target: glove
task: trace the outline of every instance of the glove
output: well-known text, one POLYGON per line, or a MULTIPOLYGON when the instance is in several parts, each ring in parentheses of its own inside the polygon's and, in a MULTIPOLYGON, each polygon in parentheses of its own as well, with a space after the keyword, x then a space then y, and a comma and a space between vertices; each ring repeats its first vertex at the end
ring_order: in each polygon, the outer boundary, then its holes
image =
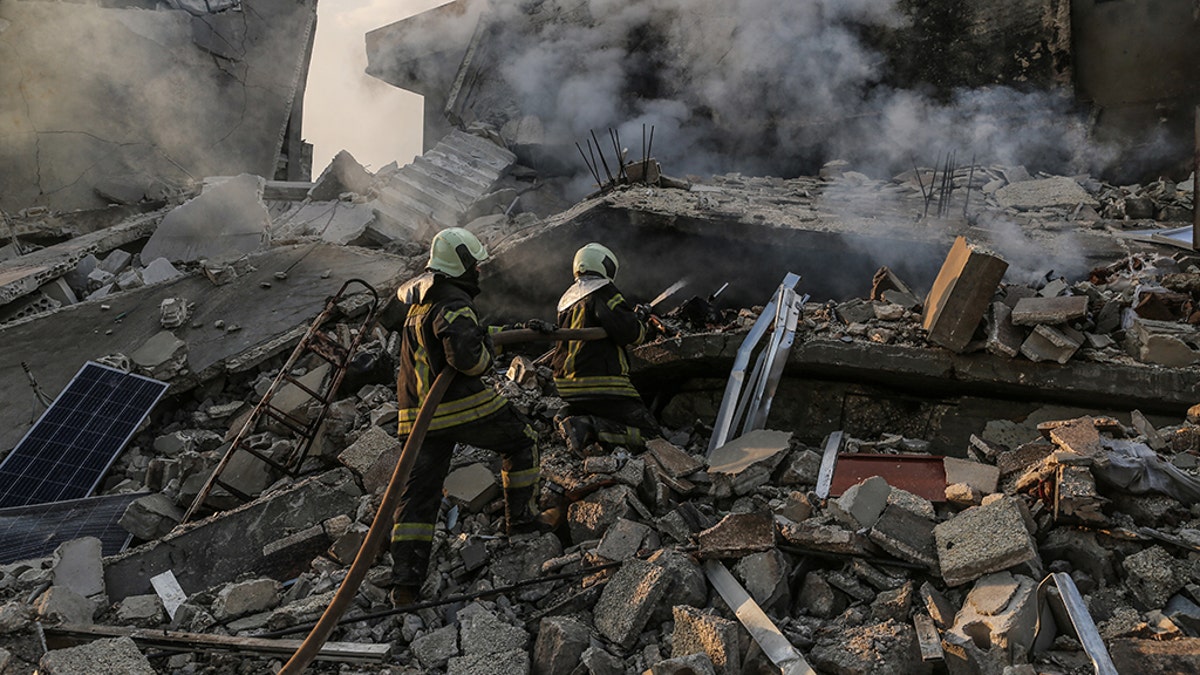
POLYGON ((557 326, 551 323, 535 318, 524 322, 523 327, 544 335, 552 333, 557 330, 557 326))
POLYGON ((644 322, 648 320, 652 314, 652 310, 650 306, 646 304, 640 304, 634 307, 634 312, 638 319, 644 322))

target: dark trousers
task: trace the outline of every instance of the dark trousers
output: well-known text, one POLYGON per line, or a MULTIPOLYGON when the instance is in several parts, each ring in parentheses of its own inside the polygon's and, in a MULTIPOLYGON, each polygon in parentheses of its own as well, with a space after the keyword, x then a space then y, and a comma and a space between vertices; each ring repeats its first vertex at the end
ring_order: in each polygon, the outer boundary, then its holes
POLYGON ((505 499, 506 523, 509 528, 532 520, 537 513, 538 481, 539 474, 536 435, 523 418, 510 404, 499 411, 479 420, 447 429, 431 431, 427 435, 402 494, 394 516, 391 546, 394 584, 417 586, 422 584, 427 573, 436 521, 442 498, 443 483, 448 474, 455 446, 460 442, 497 452, 503 458, 502 477, 505 499))
POLYGON ((635 398, 612 397, 610 398, 576 399, 569 400, 559 414, 561 419, 585 418, 585 427, 590 426, 594 431, 596 438, 587 440, 592 442, 597 441, 607 448, 618 445, 633 449, 643 448, 647 438, 652 438, 661 434, 661 428, 641 399, 635 398))

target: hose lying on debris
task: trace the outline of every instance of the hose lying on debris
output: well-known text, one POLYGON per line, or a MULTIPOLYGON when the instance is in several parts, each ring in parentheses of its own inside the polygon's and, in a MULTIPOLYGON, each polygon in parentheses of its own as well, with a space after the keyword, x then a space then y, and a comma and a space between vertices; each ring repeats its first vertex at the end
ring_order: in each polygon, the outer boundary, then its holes
MULTIPOLYGON (((278 675, 300 675, 316 656, 353 600, 358 589, 377 556, 381 545, 391 524, 392 515, 418 455, 435 412, 457 371, 447 367, 436 378, 419 411, 370 528, 351 566, 326 610, 298 649, 280 671, 278 675)), ((580 329, 562 329, 547 333, 526 329, 503 331, 492 336, 492 343, 497 346, 538 341, 598 340, 608 337, 603 328, 580 329)))

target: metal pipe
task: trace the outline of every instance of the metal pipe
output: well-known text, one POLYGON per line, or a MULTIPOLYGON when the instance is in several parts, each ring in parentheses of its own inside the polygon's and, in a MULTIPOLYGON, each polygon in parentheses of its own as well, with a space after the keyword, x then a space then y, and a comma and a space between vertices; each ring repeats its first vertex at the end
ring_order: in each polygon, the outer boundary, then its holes
POLYGON ((600 156, 601 161, 605 170, 606 175, 610 183, 613 182, 614 178, 609 168, 597 138, 594 133, 594 130, 590 130, 591 135, 596 145, 596 149, 600 156))

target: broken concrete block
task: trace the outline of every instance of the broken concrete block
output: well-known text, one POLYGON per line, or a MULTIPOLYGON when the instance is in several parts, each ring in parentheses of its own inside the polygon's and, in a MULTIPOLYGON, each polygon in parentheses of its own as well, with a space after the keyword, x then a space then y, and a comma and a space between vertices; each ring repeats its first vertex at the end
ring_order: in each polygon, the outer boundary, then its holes
POLYGON ((900 622, 907 622, 912 605, 915 592, 912 581, 907 581, 898 588, 879 592, 870 605, 870 615, 872 619, 879 621, 894 620, 900 622))
POLYGON ((901 559, 935 568, 938 562, 933 538, 934 522, 898 505, 893 504, 887 506, 871 528, 868 534, 870 540, 891 554, 901 559))
POLYGON ((1015 327, 1011 319, 1012 310, 1005 302, 993 302, 991 305, 988 326, 987 351, 995 355, 1007 358, 1013 358, 1020 353, 1020 348, 1025 339, 1024 333, 1019 329, 1015 327))
POLYGON ((996 493, 1000 472, 996 466, 946 456, 943 460, 946 477, 946 483, 950 485, 964 483, 984 494, 996 493))
POLYGON ((505 653, 456 657, 450 659, 447 665, 446 675, 496 675, 500 673, 518 675, 528 675, 530 671, 529 656, 524 650, 513 650, 505 653))
POLYGON ((1035 210, 1058 207, 1073 208, 1081 204, 1098 207, 1100 203, 1072 178, 1065 176, 1055 176, 1050 178, 1012 182, 996 191, 994 196, 1001 207, 1022 210, 1035 210))
POLYGON ((630 517, 633 511, 630 500, 637 498, 628 486, 619 485, 600 490, 579 501, 572 503, 568 509, 568 523, 572 541, 578 542, 600 538, 607 529, 620 518, 630 517))
POLYGON ((984 494, 977 489, 965 483, 948 484, 945 490, 945 498, 948 503, 961 509, 981 504, 984 494))
POLYGON ((926 610, 938 628, 945 630, 951 626, 956 615, 956 611, 945 595, 926 580, 918 590, 926 610))
POLYGON ((1097 427, 1093 418, 1085 417, 1074 420, 1067 421, 1048 430, 1049 438, 1061 448, 1085 457, 1093 457, 1102 452, 1103 448, 1097 427))
POLYGON ((1127 331, 1127 344, 1132 354, 1143 362, 1175 367, 1187 367, 1200 362, 1200 353, 1190 345, 1196 340, 1196 327, 1183 323, 1151 320, 1139 317, 1133 320, 1132 324, 1127 331))
POLYGON ((1032 645, 1037 622, 1036 582, 1028 577, 1001 572, 981 577, 968 594, 948 633, 957 635, 962 641, 971 640, 984 652, 998 649, 1004 652, 1004 662, 1010 663, 1024 661, 1032 645))
POLYGON ((896 506, 923 518, 933 521, 937 519, 933 505, 930 500, 900 488, 893 487, 887 497, 887 504, 896 506))
POLYGON ((201 194, 176 208, 165 216, 142 250, 142 258, 150 260, 163 257, 171 261, 195 262, 204 259, 211 261, 230 260, 265 248, 270 217, 262 198, 265 181, 261 177, 243 174, 215 184, 207 184, 201 194))
POLYGON ((84 537, 63 543, 55 550, 52 560, 52 577, 54 585, 67 588, 81 596, 88 597, 104 593, 105 589, 103 576, 102 547, 100 540, 95 537, 84 537))
POLYGON ((1087 315, 1088 301, 1087 296, 1060 296, 1056 297, 1040 297, 1024 298, 1018 301, 1011 314, 1011 322, 1017 326, 1058 325, 1081 319, 1087 315))
POLYGON ((90 600, 73 591, 65 586, 51 586, 38 597, 33 606, 34 613, 39 619, 54 622, 88 625, 92 623, 92 619, 97 606, 90 600))
POLYGON ((459 612, 460 628, 460 645, 464 656, 475 656, 506 653, 515 650, 525 652, 529 636, 523 628, 506 623, 489 610, 485 609, 480 604, 474 604, 459 612))
POLYGON ((1053 361, 1062 364, 1067 363, 1083 344, 1084 338, 1083 334, 1069 326, 1050 326, 1045 324, 1036 326, 1021 346, 1021 353, 1034 362, 1053 361))
POLYGON ((892 488, 883 477, 873 476, 849 488, 838 498, 829 502, 828 507, 836 519, 845 526, 854 529, 868 528, 872 526, 886 507, 892 488))
POLYGON ((1141 604, 1148 609, 1162 608, 1170 598, 1182 588, 1186 582, 1184 566, 1161 546, 1156 545, 1124 558, 1122 565, 1127 575, 1126 585, 1141 604))
POLYGON ((155 675, 156 671, 148 660, 139 650, 135 642, 129 636, 96 640, 89 643, 69 648, 50 651, 43 655, 39 662, 39 672, 45 675, 155 675))
POLYGON ((700 653, 664 660, 652 666, 649 671, 650 675, 715 675, 717 671, 708 655, 704 653, 700 653))
MULTIPOLYGON (((30 609, 20 601, 12 600, 0 606, 0 635, 5 635, 24 630, 28 627, 31 620, 30 609)), ((0 673, 5 672, 0 669, 0 673)))
POLYGON ((908 675, 927 671, 923 668, 915 631, 910 624, 891 621, 840 630, 818 642, 810 653, 810 661, 820 672, 861 675, 908 675))
POLYGON ((812 514, 813 508, 812 504, 807 495, 802 492, 795 491, 790 493, 787 497, 783 499, 781 504, 777 506, 773 505, 775 514, 796 523, 804 521, 812 514))
POLYGON ((144 284, 148 286, 168 281, 182 276, 182 273, 178 270, 165 258, 159 257, 149 262, 142 270, 142 279, 144 284))
POLYGON ((668 548, 659 550, 649 557, 647 561, 664 568, 672 582, 652 614, 650 621, 651 625, 657 625, 672 619, 671 608, 678 605, 688 605, 698 607, 706 606, 709 593, 709 584, 704 572, 691 556, 673 549, 668 548))
POLYGON ((590 646, 591 632, 587 625, 575 618, 567 616, 544 617, 540 622, 537 639, 534 648, 532 672, 536 675, 569 675, 576 667, 583 652, 590 646))
POLYGON ((443 487, 446 497, 453 503, 460 505, 470 512, 477 513, 500 495, 500 487, 494 473, 483 464, 475 463, 452 471, 446 478, 443 487))
POLYGON ((140 372, 151 378, 166 381, 183 372, 187 367, 188 350, 187 343, 179 339, 170 331, 164 330, 151 337, 129 356, 140 372))
POLYGON ((219 592, 213 603, 212 612, 214 617, 220 621, 270 609, 278 604, 280 597, 280 584, 272 579, 256 579, 228 585, 219 592))
POLYGON ((118 524, 139 539, 148 540, 155 539, 166 535, 182 520, 183 512, 172 500, 162 493, 155 493, 141 498, 131 503, 119 520, 118 524))
POLYGON ((726 675, 736 675, 741 672, 741 659, 738 635, 739 624, 696 608, 685 606, 675 606, 673 612, 675 625, 672 637, 672 657, 677 658, 699 653, 706 654, 717 672, 726 675))
POLYGON ((348 447, 338 455, 338 460, 361 478, 365 490, 370 494, 386 486, 390 479, 402 448, 396 437, 372 424, 348 447))
POLYGON ((123 272, 117 277, 116 283, 118 288, 123 291, 130 290, 141 287, 144 285, 140 272, 134 268, 123 272))
POLYGON ((164 623, 165 615, 163 604, 156 594, 143 595, 129 596, 120 602, 117 611, 117 621, 123 625, 142 627, 154 627, 164 623))
POLYGON ((790 597, 788 582, 790 567, 783 555, 777 548, 764 552, 752 554, 742 558, 735 566, 733 572, 740 579, 746 590, 765 611, 772 614, 774 610, 783 610, 789 605, 790 597))
POLYGON ((348 192, 363 195, 368 193, 374 180, 373 176, 346 150, 341 150, 336 154, 308 192, 308 198, 313 201, 333 201, 338 199, 341 194, 348 192))
POLYGON ((671 442, 661 438, 655 438, 646 442, 646 448, 667 474, 676 479, 693 473, 703 468, 704 461, 687 453, 671 442))
POLYGON ((117 276, 128 267, 132 259, 132 254, 120 249, 114 249, 102 260, 98 263, 98 269, 102 270, 112 275, 117 276))
POLYGON ((793 433, 768 430, 756 430, 743 435, 713 450, 708 459, 708 474, 712 479, 711 491, 714 496, 721 497, 747 494, 768 482, 774 469, 783 460, 793 433))
POLYGON ((845 607, 845 599, 837 593, 822 573, 813 571, 806 575, 798 597, 798 606, 806 611, 809 615, 824 619, 829 619, 840 613, 845 607))
POLYGON ((605 586, 594 608, 594 626, 603 636, 627 649, 631 648, 640 636, 655 607, 666 592, 671 582, 664 567, 634 559, 625 562, 605 586))
POLYGON ((806 449, 792 454, 780 470, 776 480, 777 484, 784 486, 814 486, 817 482, 822 458, 819 453, 806 449))
POLYGON ((169 330, 180 327, 186 323, 190 317, 192 307, 184 298, 164 298, 161 302, 159 308, 160 317, 159 322, 162 327, 169 330))
POLYGON ((954 351, 962 351, 971 340, 975 330, 983 316, 1008 265, 1003 259, 967 242, 965 238, 958 237, 944 263, 924 304, 923 327, 927 332, 931 341, 954 351))
POLYGON ((871 544, 867 537, 835 525, 821 525, 810 522, 783 524, 780 528, 781 534, 786 541, 797 546, 818 551, 850 555, 869 555, 871 544))
POLYGON ((78 297, 68 283, 64 279, 60 278, 52 281, 42 286, 38 290, 40 291, 52 300, 59 303, 62 306, 68 306, 78 302, 78 297))
POLYGON ((698 555, 703 559, 724 558, 735 558, 771 549, 775 544, 775 528, 773 519, 769 513, 730 513, 715 525, 701 532, 697 536, 700 548, 698 555))
POLYGON ((1101 510, 1108 500, 1100 496, 1090 469, 1084 466, 1060 465, 1055 470, 1054 516, 1056 520, 1065 519, 1088 523, 1103 524, 1108 520, 1101 510))
POLYGON ((957 586, 989 573, 1001 571, 1024 563, 1038 561, 1038 552, 1015 500, 1009 497, 1003 497, 978 507, 970 508, 933 528, 937 546, 937 556, 943 578, 947 585, 957 586))
POLYGON ((594 553, 608 560, 615 561, 622 561, 634 557, 637 553, 650 528, 643 524, 620 517, 606 532, 594 553))
POLYGON ((427 670, 444 667, 449 659, 459 655, 458 641, 458 627, 454 625, 448 625, 425 634, 412 641, 411 646, 414 655, 422 667, 427 670))

